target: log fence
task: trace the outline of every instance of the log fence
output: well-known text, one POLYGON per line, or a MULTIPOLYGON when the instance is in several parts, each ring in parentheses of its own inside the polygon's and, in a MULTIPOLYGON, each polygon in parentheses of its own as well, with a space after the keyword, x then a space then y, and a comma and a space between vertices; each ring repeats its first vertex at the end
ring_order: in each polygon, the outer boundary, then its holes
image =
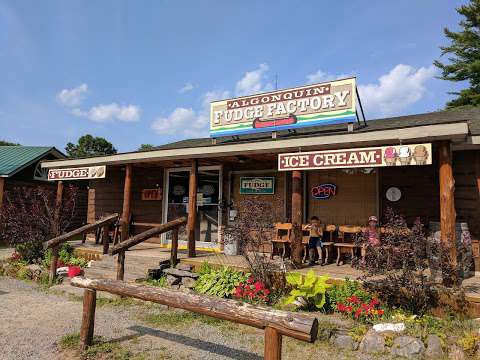
POLYGON ((96 300, 96 291, 104 291, 124 297, 129 297, 161 304, 197 313, 216 318, 246 325, 264 330, 265 343, 264 352, 264 360, 281 360, 282 335, 308 342, 315 342, 318 330, 318 320, 314 317, 307 314, 296 313, 257 306, 229 299, 222 299, 194 293, 186 293, 182 291, 145 285, 127 283, 117 280, 88 279, 81 277, 76 277, 71 280, 71 285, 77 287, 85 289, 84 295, 83 312, 80 338, 82 349, 92 345, 94 330, 94 323, 96 300))

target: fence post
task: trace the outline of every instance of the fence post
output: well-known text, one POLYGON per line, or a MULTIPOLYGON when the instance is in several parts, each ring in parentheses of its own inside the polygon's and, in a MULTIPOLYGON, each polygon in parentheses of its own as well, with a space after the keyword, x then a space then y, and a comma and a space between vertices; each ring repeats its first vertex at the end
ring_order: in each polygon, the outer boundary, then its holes
POLYGON ((102 231, 102 236, 103 250, 103 254, 108 254, 109 246, 109 225, 104 225, 102 231))
POLYGON ((117 262, 117 275, 116 279, 119 280, 123 281, 124 279, 124 271, 125 255, 125 251, 121 251, 118 253, 117 262))
POLYGON ((267 326, 264 331, 265 341, 264 356, 264 360, 280 360, 281 358, 282 340, 282 336, 275 328, 267 326))
POLYGON ((171 248, 171 257, 170 261, 171 267, 175 267, 177 263, 178 240, 179 227, 175 227, 172 231, 171 248))
POLYGON ((82 349, 84 349, 92 344, 93 340, 94 328, 95 317, 96 299, 96 290, 89 289, 85 289, 84 293, 83 302, 83 308, 82 323, 80 333, 80 344, 82 349))
POLYGON ((56 277, 56 273, 59 255, 59 246, 56 246, 52 247, 52 260, 50 266, 49 281, 52 285, 56 277))

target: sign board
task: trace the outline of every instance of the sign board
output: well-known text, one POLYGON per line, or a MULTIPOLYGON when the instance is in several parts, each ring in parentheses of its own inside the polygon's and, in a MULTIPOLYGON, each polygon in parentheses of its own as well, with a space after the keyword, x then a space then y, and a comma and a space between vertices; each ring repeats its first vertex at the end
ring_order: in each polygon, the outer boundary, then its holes
POLYGON ((48 180, 77 180, 96 179, 105 178, 106 174, 106 166, 93 166, 91 167, 68 168, 64 169, 50 169, 48 173, 48 180))
POLYGON ((266 132, 322 125, 342 123, 357 121, 356 108, 357 100, 356 83, 355 77, 300 87, 219 101, 211 102, 210 125, 210 137, 216 137, 261 132, 266 132))
POLYGON ((162 190, 159 188, 154 188, 152 189, 142 189, 141 192, 141 200, 146 201, 151 201, 162 200, 162 190))
POLYGON ((274 194, 275 181, 275 177, 240 177, 240 194, 261 194, 263 195, 274 194))
POLYGON ((432 147, 430 143, 425 144, 403 145, 365 148, 303 152, 283 154, 279 154, 278 159, 278 170, 282 171, 295 170, 322 169, 345 168, 373 167, 396 166, 419 165, 428 165, 432 164, 432 147))
POLYGON ((336 195, 337 188, 335 184, 327 183, 323 184, 322 184, 312 187, 311 191, 312 197, 316 199, 323 200, 331 198, 331 197, 336 195))

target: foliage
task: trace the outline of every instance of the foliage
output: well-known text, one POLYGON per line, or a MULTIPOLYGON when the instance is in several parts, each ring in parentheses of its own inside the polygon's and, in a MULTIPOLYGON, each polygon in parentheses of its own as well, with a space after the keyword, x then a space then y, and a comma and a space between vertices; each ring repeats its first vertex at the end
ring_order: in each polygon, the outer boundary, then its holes
POLYGON ((369 302, 371 299, 371 295, 364 290, 359 282, 346 278, 342 283, 333 285, 327 292, 327 303, 326 307, 332 311, 336 311, 338 303, 343 303, 347 300, 345 299, 355 296, 361 299, 362 302, 369 302))
MULTIPOLYGON (((59 252, 59 258, 57 263, 57 267, 69 266, 78 266, 84 268, 88 266, 88 260, 80 257, 75 257, 74 254, 73 248, 69 243, 64 243, 61 248, 59 252)), ((52 259, 52 250, 48 249, 45 253, 42 263, 46 268, 50 267, 52 259)))
POLYGON ((288 304, 294 303, 300 300, 305 308, 309 310, 317 309, 321 309, 324 305, 326 301, 326 290, 332 286, 326 282, 330 277, 326 275, 317 277, 311 269, 305 276, 296 272, 286 273, 286 282, 293 287, 285 303, 288 304))
POLYGON ((88 134, 80 137, 77 144, 69 142, 65 148, 67 154, 69 158, 80 158, 116 154, 117 150, 113 146, 113 145, 104 138, 100 137, 93 137, 92 135, 88 134))
POLYGON ((155 147, 154 145, 148 144, 141 144, 139 148, 138 147, 138 151, 149 151, 154 149, 155 147))
POLYGON ((0 140, 0 146, 19 146, 20 144, 7 141, 3 140, 0 140))
POLYGON ((460 345, 463 349, 467 355, 472 356, 474 355, 480 343, 480 336, 477 331, 476 333, 468 332, 470 333, 465 333, 463 337, 458 341, 458 345, 460 345))
POLYGON ((357 296, 354 295, 350 297, 345 299, 345 302, 341 302, 337 303, 337 311, 352 318, 352 319, 359 320, 363 322, 372 323, 377 321, 381 318, 385 311, 380 307, 380 302, 373 298, 368 302, 364 302, 357 296))
POLYGON ((63 349, 70 349, 74 348, 79 345, 80 338, 80 334, 78 333, 74 333, 70 334, 67 334, 61 337, 58 343, 59 346, 63 349))
MULTIPOLYGON (((449 252, 443 248, 431 237, 427 237, 423 226, 418 224, 411 229, 408 228, 403 217, 398 215, 391 209, 387 209, 386 216, 385 232, 382 234, 380 246, 373 246, 369 244, 365 234, 360 234, 357 239, 357 245, 364 247, 366 251, 365 261, 356 262, 356 265, 363 273, 360 279, 363 280, 363 287, 368 291, 377 295, 380 300, 391 308, 400 308, 415 314, 424 314, 438 306, 442 297, 457 302, 459 311, 464 311, 461 307, 463 293, 454 288, 450 289, 439 284, 438 275, 441 271, 443 283, 451 285, 452 271, 449 260, 444 254, 449 252)), ((463 249, 459 249, 460 254, 463 249)))
POLYGON ((447 103, 447 107, 451 108, 468 105, 480 106, 480 4, 480 0, 472 0, 469 4, 462 5, 456 11, 464 17, 460 22, 461 31, 457 32, 453 32, 447 28, 444 29, 444 34, 450 41, 450 45, 439 47, 442 51, 442 55, 451 54, 448 59, 449 63, 445 64, 435 60, 434 65, 438 67, 442 71, 441 79, 457 82, 462 81, 469 81, 470 87, 459 92, 454 92, 457 98, 447 103))
POLYGON ((241 283, 235 288, 234 297, 243 301, 255 304, 265 304, 269 302, 269 298, 270 290, 266 288, 265 284, 260 281, 256 281, 251 275, 245 283, 241 283))
POLYGON ((203 273, 199 276, 195 285, 195 289, 198 293, 225 298, 230 298, 237 286, 241 283, 245 283, 251 274, 244 274, 243 272, 234 270, 230 267, 225 266, 218 269, 212 269, 208 272, 203 273))
POLYGON ((208 261, 205 260, 200 267, 196 272, 200 275, 204 275, 205 274, 210 273, 214 270, 213 268, 208 261))
POLYGON ((167 287, 166 278, 166 276, 164 275, 157 279, 148 279, 144 282, 147 283, 149 285, 160 287, 167 287))
POLYGON ((359 323, 360 324, 356 324, 350 329, 349 334, 352 338, 355 341, 359 343, 361 343, 360 342, 368 331, 369 327, 368 329, 367 325, 359 323))
POLYGON ((274 283, 271 278, 275 272, 279 272, 280 268, 279 264, 274 262, 270 261, 269 256, 265 251, 265 247, 271 244, 274 223, 279 220, 277 212, 282 208, 274 202, 265 201, 255 196, 236 203, 237 216, 233 224, 224 231, 224 238, 226 242, 236 242, 241 253, 249 265, 250 271, 255 278, 263 282, 270 289, 274 289, 274 283))
POLYGON ((65 231, 68 227, 75 212, 76 199, 77 195, 77 188, 71 185, 65 187, 62 203, 62 208, 57 217, 56 204, 56 192, 54 188, 38 187, 17 187, 6 193, 5 199, 0 216, 0 237, 7 240, 16 250, 23 257, 21 258, 30 263, 34 262, 42 258, 44 252, 42 243, 65 231))

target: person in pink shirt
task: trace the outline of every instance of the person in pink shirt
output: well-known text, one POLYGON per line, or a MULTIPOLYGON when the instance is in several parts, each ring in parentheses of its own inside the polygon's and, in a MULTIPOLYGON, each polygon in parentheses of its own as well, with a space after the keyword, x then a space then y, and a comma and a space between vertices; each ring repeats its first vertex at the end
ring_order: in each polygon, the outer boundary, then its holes
POLYGON ((364 263, 365 261, 366 251, 367 245, 374 246, 379 246, 380 244, 380 232, 378 226, 378 220, 376 216, 370 216, 368 220, 368 225, 364 232, 364 236, 368 244, 364 244, 363 245, 361 249, 362 262, 364 263))

